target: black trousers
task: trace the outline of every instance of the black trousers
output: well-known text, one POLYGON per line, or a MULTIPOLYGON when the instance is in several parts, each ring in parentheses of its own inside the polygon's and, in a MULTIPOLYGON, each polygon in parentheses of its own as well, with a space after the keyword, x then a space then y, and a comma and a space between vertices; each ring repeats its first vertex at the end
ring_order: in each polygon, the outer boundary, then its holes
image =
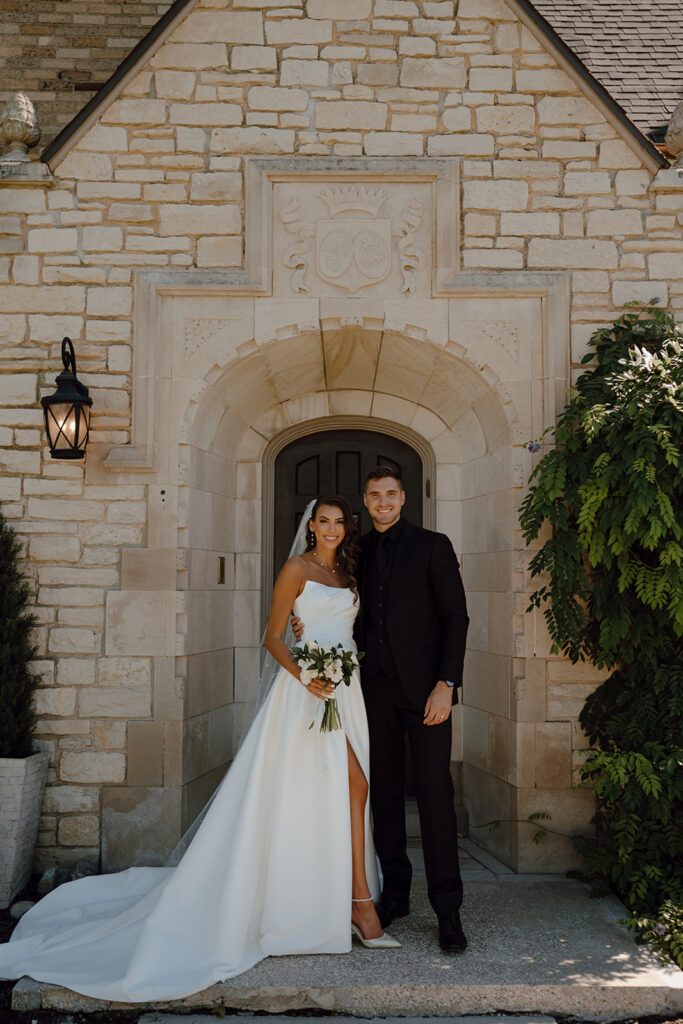
POLYGON ((423 725, 424 707, 417 708, 408 700, 399 678, 390 679, 381 673, 373 678, 363 677, 363 688, 368 718, 370 742, 370 794, 373 819, 373 835, 383 874, 383 897, 391 899, 408 897, 413 869, 407 854, 405 818, 405 735, 407 731, 411 752, 430 904, 440 919, 458 910, 462 902, 463 886, 459 868, 457 827, 452 780, 450 775, 451 719, 439 725, 423 725))

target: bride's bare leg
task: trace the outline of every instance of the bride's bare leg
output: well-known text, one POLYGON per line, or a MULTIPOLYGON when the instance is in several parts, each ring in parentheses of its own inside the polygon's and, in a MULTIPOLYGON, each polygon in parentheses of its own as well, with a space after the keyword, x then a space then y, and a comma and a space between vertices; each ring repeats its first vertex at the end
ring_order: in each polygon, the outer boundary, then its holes
POLYGON ((369 900, 370 894, 365 871, 365 809, 368 797, 368 785, 366 777, 347 738, 351 827, 352 863, 352 895, 355 900, 367 900, 367 902, 352 902, 352 920, 360 929, 363 935, 367 939, 380 937, 383 933, 373 902, 369 900))

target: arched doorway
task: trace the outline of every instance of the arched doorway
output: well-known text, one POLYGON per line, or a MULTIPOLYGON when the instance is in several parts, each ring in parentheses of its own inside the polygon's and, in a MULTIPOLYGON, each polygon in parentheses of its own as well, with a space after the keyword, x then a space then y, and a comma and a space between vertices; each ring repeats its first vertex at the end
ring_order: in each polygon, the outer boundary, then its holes
POLYGON ((339 494, 348 501, 362 532, 368 531, 371 524, 362 500, 362 489, 366 473, 377 464, 388 465, 400 472, 406 492, 405 518, 416 525, 422 525, 423 466, 420 456, 408 443, 387 434, 369 430, 333 429, 308 434, 293 441, 280 452, 275 461, 274 522, 274 576, 278 573, 288 554, 295 531, 308 503, 319 494, 339 494))

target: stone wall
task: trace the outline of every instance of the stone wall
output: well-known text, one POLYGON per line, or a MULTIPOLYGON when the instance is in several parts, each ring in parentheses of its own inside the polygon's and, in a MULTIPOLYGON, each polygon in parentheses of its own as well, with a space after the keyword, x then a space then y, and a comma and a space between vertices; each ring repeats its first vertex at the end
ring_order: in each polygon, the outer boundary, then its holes
MULTIPOLYGON (((683 296, 683 226, 679 192, 653 185, 653 166, 503 0, 322 0, 201 0, 54 167, 54 187, 0 187, 0 229, 6 254, 0 258, 0 333, 0 498, 27 546, 27 568, 36 590, 40 660, 39 734, 52 759, 38 856, 41 864, 97 853, 100 841, 101 791, 152 778, 157 786, 177 782, 179 733, 157 728, 152 705, 153 659, 116 645, 116 591, 143 575, 146 590, 154 566, 142 567, 154 492, 145 476, 106 474, 101 457, 131 439, 131 400, 137 269, 236 268, 243 265, 246 159, 255 155, 449 157, 459 161, 461 182, 460 255, 462 271, 558 271, 567 274, 571 292, 571 374, 575 378, 591 332, 614 319, 622 303, 634 297, 680 309, 683 296), (46 455, 38 396, 52 385, 64 333, 76 344, 80 375, 93 394, 93 431, 88 467, 51 461, 46 455)), ((599 679, 595 671, 543 658, 510 663, 516 707, 534 706, 523 742, 531 746, 533 775, 525 784, 565 792, 584 741, 576 723, 582 700, 599 679)), ((488 777, 506 779, 506 738, 481 719, 488 777)), ((523 554, 515 567, 514 613, 523 616, 529 585, 523 554)), ((168 558, 162 572, 176 572, 168 558)))

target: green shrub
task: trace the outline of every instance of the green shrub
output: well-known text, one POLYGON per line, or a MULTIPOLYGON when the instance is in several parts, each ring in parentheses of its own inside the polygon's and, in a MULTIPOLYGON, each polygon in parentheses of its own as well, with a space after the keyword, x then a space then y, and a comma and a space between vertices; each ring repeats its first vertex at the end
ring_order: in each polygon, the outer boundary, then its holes
POLYGON ((35 720, 34 695, 38 679, 30 670, 30 662, 36 654, 31 635, 36 620, 29 610, 31 601, 28 583, 21 573, 18 564, 21 547, 0 509, 0 757, 24 758, 32 753, 35 720))
POLYGON ((623 314, 614 325, 593 335, 585 364, 595 361, 582 375, 553 433, 554 446, 541 458, 530 479, 530 491, 521 505, 520 520, 527 544, 537 538, 545 521, 551 524, 551 535, 529 562, 531 575, 548 579, 532 594, 530 608, 542 606, 555 653, 563 653, 573 661, 588 660, 612 673, 587 700, 579 720, 594 746, 582 770, 583 784, 593 787, 597 804, 595 837, 574 839, 589 873, 601 875, 642 919, 656 922, 662 907, 683 905, 683 532, 681 509, 683 493, 683 348, 680 330, 666 312, 651 309, 623 314))

